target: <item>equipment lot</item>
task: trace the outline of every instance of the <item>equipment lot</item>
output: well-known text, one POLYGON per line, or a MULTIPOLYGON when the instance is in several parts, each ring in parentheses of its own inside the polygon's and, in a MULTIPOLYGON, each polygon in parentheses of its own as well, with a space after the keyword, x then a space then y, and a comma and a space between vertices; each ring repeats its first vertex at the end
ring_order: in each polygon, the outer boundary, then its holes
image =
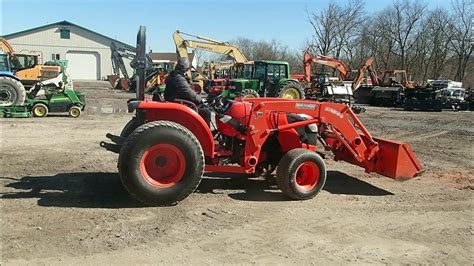
POLYGON ((473 167, 472 162, 474 137, 473 112, 408 112, 383 108, 369 107, 359 117, 373 135, 410 143, 426 171, 419 177, 400 183, 374 174, 364 174, 358 167, 328 160, 328 180, 322 192, 313 199, 306 201, 288 201, 270 180, 224 175, 204 178, 196 193, 177 205, 170 207, 145 207, 133 200, 122 187, 116 169, 117 156, 98 147, 107 132, 118 133, 132 116, 124 112, 126 100, 134 95, 105 89, 105 82, 79 83, 74 88, 87 93, 86 113, 76 119, 53 116, 41 119, 2 119, 1 124, 2 152, 1 201, 2 263, 30 262, 35 263, 164 263, 309 263, 446 263, 468 264, 473 262, 473 167))

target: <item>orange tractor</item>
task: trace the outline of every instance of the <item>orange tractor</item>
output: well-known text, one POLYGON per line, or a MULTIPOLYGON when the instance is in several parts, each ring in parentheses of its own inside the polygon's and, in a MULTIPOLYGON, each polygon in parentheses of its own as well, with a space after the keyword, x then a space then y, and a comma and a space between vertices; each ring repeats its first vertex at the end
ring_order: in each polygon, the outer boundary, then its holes
POLYGON ((335 160, 345 161, 361 167, 367 172, 374 172, 395 179, 409 179, 420 173, 421 166, 409 145, 373 137, 347 105, 328 102, 324 103, 308 100, 293 100, 277 98, 247 98, 243 100, 214 101, 207 103, 208 107, 216 113, 216 129, 212 131, 198 113, 195 104, 182 100, 168 102, 146 101, 144 97, 146 60, 144 56, 146 47, 145 28, 141 26, 137 38, 137 64, 138 82, 137 99, 129 102, 130 109, 135 111, 136 115, 123 129, 121 136, 107 135, 114 143, 101 142, 102 147, 119 153, 118 168, 122 182, 127 190, 140 201, 152 205, 167 205, 181 201, 193 192, 198 186, 205 173, 215 172, 257 175, 265 172, 271 174, 276 168, 276 179, 278 187, 291 199, 302 200, 313 198, 324 186, 327 175, 325 163, 319 147, 333 153, 335 160))

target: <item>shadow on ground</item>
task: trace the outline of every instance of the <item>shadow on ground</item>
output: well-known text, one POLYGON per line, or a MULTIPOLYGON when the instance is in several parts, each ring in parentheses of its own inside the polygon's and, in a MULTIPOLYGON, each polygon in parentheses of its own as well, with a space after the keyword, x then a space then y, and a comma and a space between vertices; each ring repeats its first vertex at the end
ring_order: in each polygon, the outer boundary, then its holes
MULTIPOLYGON (((104 208, 131 208, 144 207, 144 205, 131 198, 122 185, 118 173, 98 173, 68 173, 51 176, 26 176, 19 179, 4 177, 0 177, 1 182, 3 186, 11 189, 4 189, 0 195, 2 199, 15 199, 38 198, 38 205, 52 207, 104 208)), ((288 200, 277 187, 273 177, 265 178, 251 178, 247 176, 232 174, 224 175, 207 175, 202 181, 196 192, 204 194, 226 194, 233 199, 247 201, 284 201, 288 200)), ((329 171, 325 187, 323 189, 333 194, 357 195, 366 196, 381 196, 394 195, 392 193, 372 185, 364 181, 337 171, 329 171)))
POLYGON ((15 189, 10 192, 1 193, 1 199, 38 198, 38 205, 42 206, 63 207, 96 208, 130 208, 143 207, 143 205, 131 198, 123 186, 117 173, 108 173, 99 172, 95 173, 69 173, 59 174, 52 176, 27 176, 20 179, 8 178, 0 178, 4 187, 15 189))
MULTIPOLYGON (((252 201, 286 201, 289 199, 280 192, 273 177, 264 179, 261 178, 257 179, 249 178, 245 176, 232 175, 227 178, 220 178, 204 179, 198 189, 198 192, 205 193, 213 193, 220 190, 244 190, 244 192, 229 193, 229 197, 239 200, 252 201)), ((338 171, 328 171, 326 183, 322 189, 332 194, 345 195, 374 196, 388 196, 394 194, 386 190, 382 189, 364 181, 338 171)))

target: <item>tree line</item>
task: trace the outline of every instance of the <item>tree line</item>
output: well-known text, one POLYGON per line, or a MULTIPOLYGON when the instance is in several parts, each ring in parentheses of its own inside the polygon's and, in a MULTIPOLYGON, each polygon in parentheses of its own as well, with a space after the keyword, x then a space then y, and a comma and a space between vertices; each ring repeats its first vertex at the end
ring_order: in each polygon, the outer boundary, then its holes
POLYGON ((233 42, 241 48, 248 58, 255 59, 282 60, 289 62, 294 72, 302 72, 302 50, 309 49, 314 55, 319 54, 331 56, 341 59, 353 69, 358 69, 368 57, 373 57, 375 61, 375 67, 380 72, 393 69, 406 69, 411 76, 412 80, 422 84, 428 79, 449 79, 463 82, 465 87, 474 85, 474 79, 472 73, 473 68, 472 64, 474 16, 470 0, 454 0, 444 8, 429 9, 426 3, 414 0, 396 0, 379 12, 367 14, 363 0, 348 0, 342 4, 331 2, 323 9, 318 11, 307 10, 307 19, 313 30, 313 34, 308 39, 300 51, 294 51, 278 41, 256 41, 245 38, 238 38, 233 42))

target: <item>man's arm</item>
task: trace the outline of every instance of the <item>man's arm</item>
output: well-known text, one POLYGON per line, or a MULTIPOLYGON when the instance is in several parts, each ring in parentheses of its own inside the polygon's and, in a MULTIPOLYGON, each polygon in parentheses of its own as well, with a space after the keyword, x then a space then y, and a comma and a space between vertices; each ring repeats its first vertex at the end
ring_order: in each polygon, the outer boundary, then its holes
POLYGON ((200 96, 194 91, 184 77, 180 76, 179 77, 177 86, 179 89, 179 98, 184 100, 188 100, 198 105, 202 102, 202 100, 200 96))

